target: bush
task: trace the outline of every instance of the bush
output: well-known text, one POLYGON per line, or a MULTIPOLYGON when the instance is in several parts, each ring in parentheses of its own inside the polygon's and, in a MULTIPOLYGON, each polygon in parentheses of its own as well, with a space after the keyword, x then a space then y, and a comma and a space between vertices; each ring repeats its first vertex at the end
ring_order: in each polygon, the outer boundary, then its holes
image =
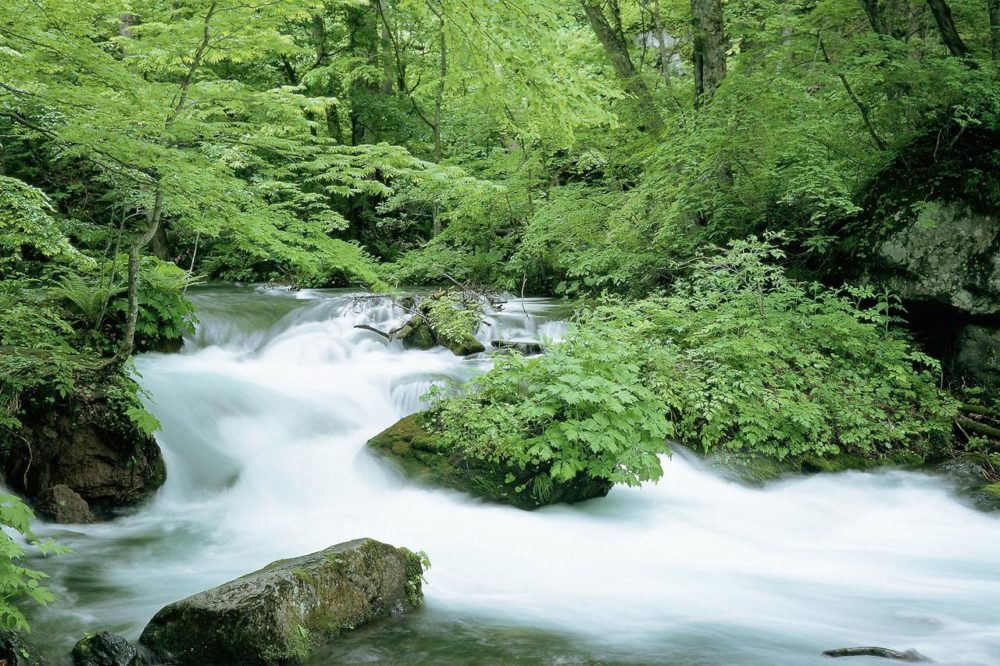
POLYGON ((565 341, 538 358, 503 357, 493 370, 474 380, 461 398, 439 398, 432 413, 444 445, 461 447, 468 456, 525 467, 542 465, 554 479, 568 480, 581 473, 631 485, 661 476, 657 453, 667 452, 667 436, 706 451, 720 446, 778 459, 846 453, 877 459, 906 449, 927 456, 935 440, 948 435, 957 403, 936 387, 937 362, 917 351, 893 329, 889 304, 860 289, 844 292, 789 280, 776 262, 784 258, 777 248, 753 238, 732 244, 726 253, 696 263, 691 278, 679 285, 674 294, 628 303, 609 299, 578 317, 565 341))

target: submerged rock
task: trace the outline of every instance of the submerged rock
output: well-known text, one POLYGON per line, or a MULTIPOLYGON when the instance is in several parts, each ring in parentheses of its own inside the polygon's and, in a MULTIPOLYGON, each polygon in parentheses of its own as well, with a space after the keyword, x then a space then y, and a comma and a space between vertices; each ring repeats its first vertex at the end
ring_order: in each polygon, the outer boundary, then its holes
POLYGON ((59 500, 67 502, 74 515, 84 518, 83 505, 63 489, 55 490, 62 485, 83 500, 91 511, 104 511, 136 504, 152 495, 165 481, 165 468, 159 447, 153 437, 145 433, 129 418, 124 409, 100 394, 76 400, 71 406, 61 405, 21 417, 23 426, 17 437, 10 438, 9 447, 0 454, 0 460, 6 484, 43 509, 60 509, 59 500), (50 506, 53 499, 58 503, 55 507, 50 506))
POLYGON ((836 658, 866 656, 875 657, 908 662, 923 662, 931 660, 912 648, 901 652, 881 647, 869 646, 861 647, 841 648, 823 651, 824 656, 836 658))
POLYGON ((74 666, 139 666, 142 662, 138 651, 135 646, 119 635, 104 631, 82 639, 73 647, 72 656, 74 666))
POLYGON ((6 664, 6 666, 45 666, 45 660, 38 655, 19 632, 9 629, 0 629, 0 664, 6 664))
POLYGON ((69 486, 61 484, 42 490, 36 501, 36 513, 40 516, 54 522, 67 524, 72 523, 84 524, 93 522, 94 517, 87 502, 69 486))
POLYGON ((536 469, 524 470, 465 457, 462 452, 442 447, 433 433, 428 431, 422 414, 414 414, 403 419, 370 440, 367 445, 371 450, 390 459, 410 478, 434 485, 456 489, 490 501, 511 505, 528 510, 559 502, 572 503, 606 496, 613 485, 610 481, 580 475, 568 482, 551 482, 543 488, 535 488, 533 482, 542 470, 536 469))
POLYGON ((359 539, 294 559, 277 561, 258 571, 164 607, 153 617, 140 636, 140 643, 151 651, 158 663, 192 665, 280 664, 300 662, 310 655, 314 647, 346 630, 417 607, 422 603, 422 564, 418 554, 369 539, 359 539))

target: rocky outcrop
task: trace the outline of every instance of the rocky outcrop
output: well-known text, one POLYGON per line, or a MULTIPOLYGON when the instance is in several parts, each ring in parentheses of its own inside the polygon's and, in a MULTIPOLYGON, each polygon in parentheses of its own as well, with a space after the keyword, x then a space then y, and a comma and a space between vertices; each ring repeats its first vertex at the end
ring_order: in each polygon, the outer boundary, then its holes
POLYGON ((905 301, 928 302, 947 306, 972 315, 1000 314, 1000 218, 995 214, 978 211, 963 203, 931 200, 915 206, 915 218, 883 241, 879 249, 882 261, 880 281, 905 301))
POLYGON ((422 568, 420 555, 369 539, 358 539, 298 558, 278 561, 258 571, 164 607, 153 618, 140 636, 140 643, 151 651, 157 663, 206 666, 217 665, 259 665, 297 663, 307 658, 316 646, 361 625, 415 608, 422 603, 422 568))
POLYGON ((23 426, 17 435, 8 439, 6 447, 0 454, 0 462, 7 485, 25 496, 45 514, 62 521, 70 516, 86 516, 85 509, 99 514, 138 503, 150 496, 165 481, 165 469, 160 450, 152 436, 143 432, 125 413, 125 408, 101 395, 77 398, 71 405, 61 405, 27 414, 21 418, 23 426))
POLYGON ((957 337, 955 353, 955 369, 958 375, 975 383, 996 385, 1000 383, 1000 327, 974 324, 962 327, 957 337))
POLYGON ((613 485, 609 480, 592 478, 580 475, 568 482, 551 482, 544 488, 535 488, 534 479, 545 471, 537 468, 522 469, 467 457, 459 451, 442 447, 433 433, 429 432, 422 414, 415 414, 401 420, 369 441, 368 446, 373 452, 390 459, 409 478, 433 485, 456 489, 492 502, 507 504, 528 510, 555 503, 573 503, 607 495, 613 485))
POLYGON ((0 629, 0 664, 6 664, 6 666, 45 666, 46 663, 26 641, 22 635, 16 631, 9 629, 0 629))
POLYGON ((135 646, 119 635, 104 631, 80 640, 74 647, 72 651, 73 666, 139 666, 143 663, 135 646))
POLYGON ((77 493, 68 486, 60 484, 42 490, 36 501, 36 514, 52 522, 68 524, 72 523, 83 524, 94 522, 94 517, 87 502, 77 493))

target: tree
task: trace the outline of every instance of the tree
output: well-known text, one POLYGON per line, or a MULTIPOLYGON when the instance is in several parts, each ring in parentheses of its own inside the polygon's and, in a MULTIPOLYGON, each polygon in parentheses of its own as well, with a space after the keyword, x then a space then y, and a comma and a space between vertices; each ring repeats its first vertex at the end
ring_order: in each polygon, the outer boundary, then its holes
POLYGON ((691 0, 691 8, 693 32, 693 55, 695 98, 695 107, 699 106, 710 100, 726 74, 727 41, 725 33, 721 0, 691 0))
MULTIPOLYGON (((613 66, 616 73, 628 92, 634 97, 649 129, 655 133, 663 129, 663 123, 648 87, 636 69, 629 55, 628 47, 623 34, 611 25, 600 0, 580 0, 589 23, 613 66)), ((612 3, 610 8, 613 14, 619 11, 616 3, 612 3)), ((616 17, 615 24, 620 26, 620 17, 616 17)))

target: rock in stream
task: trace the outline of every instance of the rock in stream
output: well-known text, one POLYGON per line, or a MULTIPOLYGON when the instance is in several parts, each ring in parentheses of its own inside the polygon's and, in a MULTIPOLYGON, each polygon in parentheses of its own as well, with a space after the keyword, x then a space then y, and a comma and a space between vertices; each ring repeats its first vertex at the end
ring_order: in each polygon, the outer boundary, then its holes
POLYGON ((336 545, 319 552, 292 559, 277 561, 262 569, 164 607, 153 617, 140 636, 140 644, 149 649, 157 663, 208 666, 264 665, 294 663, 307 659, 315 647, 347 630, 418 607, 422 602, 422 568, 420 555, 370 539, 360 539, 336 545))

